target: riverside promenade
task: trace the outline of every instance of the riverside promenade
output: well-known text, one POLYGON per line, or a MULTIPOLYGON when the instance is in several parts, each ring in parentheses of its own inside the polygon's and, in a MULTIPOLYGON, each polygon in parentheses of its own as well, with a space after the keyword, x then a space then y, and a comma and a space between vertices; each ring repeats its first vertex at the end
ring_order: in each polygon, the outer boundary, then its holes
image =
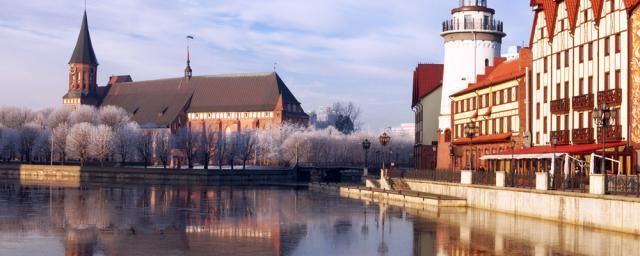
MULTIPOLYGON (((631 196, 625 196, 601 194, 596 190, 586 193, 549 190, 546 186, 539 184, 533 188, 523 188, 505 187, 504 179, 498 178, 492 182, 503 183, 492 185, 486 184, 482 185, 474 184, 473 179, 465 173, 455 181, 438 181, 423 179, 402 177, 388 178, 365 177, 366 189, 347 186, 340 186, 323 190, 336 192, 345 197, 356 194, 360 195, 361 199, 378 198, 394 204, 403 204, 408 207, 415 199, 407 195, 416 195, 422 198, 423 202, 434 201, 425 199, 425 195, 434 198, 454 198, 465 201, 463 205, 458 206, 485 210, 570 224, 638 235, 640 235, 640 219, 637 214, 640 210, 640 198, 631 196)), ((542 184, 546 183, 544 178, 539 178, 542 184)), ((595 182, 591 183, 592 188, 595 182)))
POLYGON ((161 184, 184 185, 203 185, 223 183, 228 184, 240 184, 263 185, 290 184, 296 182, 296 176, 294 171, 290 169, 248 170, 219 170, 215 169, 205 170, 141 168, 92 167, 94 166, 84 167, 76 166, 13 164, 0 164, 0 178, 5 179, 19 180, 24 184, 60 184, 72 186, 78 185, 82 182, 95 182, 119 184, 161 184))

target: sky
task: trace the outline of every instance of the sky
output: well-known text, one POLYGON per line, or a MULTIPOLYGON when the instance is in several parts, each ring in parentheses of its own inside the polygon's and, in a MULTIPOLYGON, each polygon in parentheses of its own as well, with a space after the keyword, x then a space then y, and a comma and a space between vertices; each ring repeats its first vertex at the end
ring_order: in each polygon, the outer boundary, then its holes
MULTIPOLYGON (((107 1, 87 0, 87 11, 92 40, 99 63, 98 85, 105 85, 111 75, 131 74, 135 81, 183 76, 186 54, 186 35, 192 35, 196 38, 191 42, 191 64, 195 75, 206 75, 253 72, 271 72, 274 68, 303 105, 305 111, 310 112, 338 101, 351 101, 362 107, 364 129, 377 130, 414 121, 411 103, 413 71, 418 63, 441 63, 443 59, 443 41, 440 34, 441 22, 451 17, 450 9, 457 7, 458 0, 241 0, 111 0, 107 1)), ((68 85, 68 62, 76 42, 84 8, 83 0, 0 0, 0 106, 15 106, 36 109, 60 106, 68 85)), ((489 0, 489 5, 496 10, 496 18, 504 22, 507 35, 503 42, 503 52, 508 46, 528 43, 533 14, 526 0, 489 0)))

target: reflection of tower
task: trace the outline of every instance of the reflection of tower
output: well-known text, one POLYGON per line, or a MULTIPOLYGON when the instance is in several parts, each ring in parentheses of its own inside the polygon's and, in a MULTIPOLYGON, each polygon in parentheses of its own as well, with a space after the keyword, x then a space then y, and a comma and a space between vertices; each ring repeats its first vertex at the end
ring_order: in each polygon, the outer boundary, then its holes
POLYGON ((451 104, 450 95, 465 88, 470 83, 476 82, 477 75, 484 74, 486 66, 493 65, 494 58, 500 56, 501 41, 504 36, 502 22, 494 19, 494 10, 487 7, 487 0, 460 0, 459 7, 452 10, 452 19, 447 21, 443 22, 443 31, 441 35, 444 39, 445 43, 443 88, 439 121, 439 129, 443 131, 451 127, 451 104))

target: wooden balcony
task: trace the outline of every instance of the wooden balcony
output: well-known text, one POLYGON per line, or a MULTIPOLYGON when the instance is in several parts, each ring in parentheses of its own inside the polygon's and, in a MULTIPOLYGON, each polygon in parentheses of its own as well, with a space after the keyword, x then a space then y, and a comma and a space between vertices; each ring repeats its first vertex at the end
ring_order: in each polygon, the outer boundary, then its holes
POLYGON ((582 129, 573 129, 572 136, 572 142, 575 144, 590 144, 594 143, 594 129, 592 128, 584 128, 582 129))
POLYGON ((598 104, 602 104, 605 103, 610 106, 617 106, 621 105, 622 101, 622 89, 616 88, 618 89, 614 89, 601 92, 598 92, 598 104))
POLYGON ((566 98, 567 99, 561 99, 555 100, 550 102, 550 110, 552 114, 564 114, 569 113, 570 107, 570 99, 566 98))
POLYGON ((592 94, 584 94, 586 95, 577 96, 573 97, 572 102, 572 107, 574 111, 589 111, 594 109, 594 95, 592 94))
POLYGON ((570 134, 569 130, 562 130, 558 131, 551 131, 551 138, 554 138, 552 137, 557 136, 558 140, 556 145, 566 145, 570 144, 570 134))
MULTIPOLYGON (((608 143, 609 142, 618 142, 622 140, 622 126, 620 125, 615 125, 613 126, 609 126, 605 127, 604 132, 604 142, 608 143)), ((602 128, 598 128, 598 134, 597 140, 598 138, 599 143, 603 143, 602 140, 602 128)))

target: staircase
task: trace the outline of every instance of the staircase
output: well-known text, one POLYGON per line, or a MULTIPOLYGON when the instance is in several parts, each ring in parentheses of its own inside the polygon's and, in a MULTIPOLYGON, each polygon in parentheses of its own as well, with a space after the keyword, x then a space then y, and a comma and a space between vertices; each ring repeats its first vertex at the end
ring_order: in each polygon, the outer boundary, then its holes
POLYGON ((400 178, 390 178, 389 180, 392 190, 397 191, 411 191, 411 188, 400 178))

